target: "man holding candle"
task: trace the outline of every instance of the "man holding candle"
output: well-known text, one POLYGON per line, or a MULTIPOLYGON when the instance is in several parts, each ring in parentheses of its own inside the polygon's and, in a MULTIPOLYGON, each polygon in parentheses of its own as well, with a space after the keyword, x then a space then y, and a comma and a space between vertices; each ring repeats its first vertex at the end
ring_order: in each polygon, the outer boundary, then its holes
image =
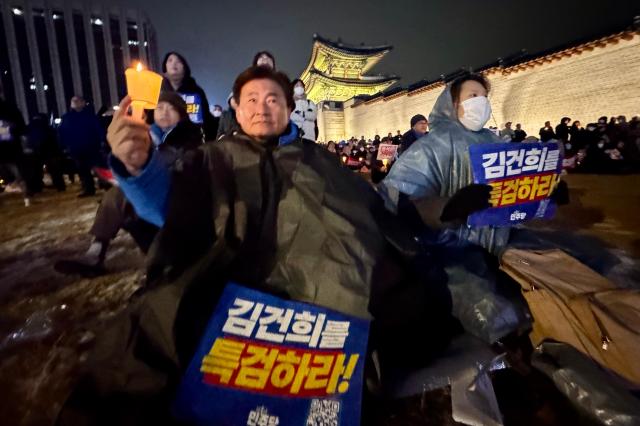
POLYGON ((172 390, 189 362, 226 282, 235 282, 267 292, 328 307, 359 317, 373 318, 370 349, 377 348, 383 362, 396 359, 404 365, 422 363, 445 346, 451 331, 450 300, 443 281, 406 229, 392 219, 379 196, 366 181, 340 165, 335 156, 316 143, 300 138, 297 127, 288 120, 294 106, 291 84, 285 75, 263 67, 251 67, 237 77, 233 91, 241 131, 216 143, 203 145, 166 165, 153 149, 146 124, 125 114, 131 102, 125 97, 109 129, 108 140, 112 148, 111 164, 123 190, 141 216, 162 228, 149 251, 147 289, 113 325, 98 336, 86 388, 78 389, 78 396, 100 395, 106 407, 95 415, 119 425, 135 409, 142 417, 145 405, 157 417, 166 412, 172 390), (425 330, 429 339, 415 339, 414 330, 425 330), (106 396, 118 394, 119 405, 109 405, 106 396), (123 397, 130 394, 128 406, 123 397))

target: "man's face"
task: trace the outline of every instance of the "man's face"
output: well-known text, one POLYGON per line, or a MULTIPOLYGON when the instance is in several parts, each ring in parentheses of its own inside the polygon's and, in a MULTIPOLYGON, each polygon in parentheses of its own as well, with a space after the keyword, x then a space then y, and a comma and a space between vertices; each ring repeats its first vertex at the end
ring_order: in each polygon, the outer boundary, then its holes
POLYGON ((180 120, 180 116, 177 110, 168 102, 159 102, 154 112, 154 121, 158 126, 164 130, 171 128, 177 125, 180 120))
POLYGON ((72 109, 78 112, 82 111, 86 105, 86 103, 83 98, 77 97, 73 97, 71 100, 70 105, 71 109, 72 109))
POLYGON ((185 68, 183 63, 178 56, 172 54, 167 58, 166 69, 166 73, 168 77, 172 78, 176 78, 176 79, 184 77, 185 68))
POLYGON ((283 89, 274 81, 270 79, 255 79, 245 84, 241 90, 236 113, 237 119, 243 131, 249 136, 260 141, 281 135, 285 130, 288 124, 291 111, 287 104, 283 89))
POLYGON ((519 124, 517 124, 516 127, 517 130, 521 130, 521 125, 519 124))
POLYGON ((425 120, 420 120, 413 126, 413 130, 418 133, 422 134, 426 133, 428 126, 428 122, 425 120))
POLYGON ((511 129, 511 123, 506 123, 506 125, 505 125, 507 129, 511 129))

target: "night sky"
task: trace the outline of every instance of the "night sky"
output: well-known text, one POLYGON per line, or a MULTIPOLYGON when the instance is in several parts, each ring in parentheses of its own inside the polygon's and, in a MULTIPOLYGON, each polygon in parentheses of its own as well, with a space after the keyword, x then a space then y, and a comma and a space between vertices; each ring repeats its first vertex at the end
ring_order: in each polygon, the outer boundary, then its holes
POLYGON ((640 0, 577 1, 547 0, 445 0, 441 1, 399 0, 324 0, 320 1, 264 0, 130 0, 128 4, 145 10, 156 29, 161 59, 166 51, 177 50, 187 58, 197 82, 205 89, 211 103, 224 104, 236 75, 250 64, 254 54, 261 49, 274 52, 278 68, 293 78, 298 77, 309 60, 314 32, 335 40, 339 37, 346 43, 376 45, 389 43, 395 47, 370 73, 398 74, 402 78, 399 84, 405 86, 422 79, 433 79, 463 67, 479 67, 524 48, 530 53, 546 50, 566 43, 623 29, 632 24, 634 16, 640 15, 640 0))

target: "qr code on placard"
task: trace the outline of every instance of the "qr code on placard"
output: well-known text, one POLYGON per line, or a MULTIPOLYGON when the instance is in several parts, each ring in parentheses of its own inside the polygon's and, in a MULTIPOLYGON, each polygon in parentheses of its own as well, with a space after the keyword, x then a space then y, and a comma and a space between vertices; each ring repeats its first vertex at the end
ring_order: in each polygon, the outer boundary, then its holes
POLYGON ((340 402, 331 400, 320 400, 314 399, 311 403, 309 415, 307 419, 306 426, 338 426, 339 422, 340 402))

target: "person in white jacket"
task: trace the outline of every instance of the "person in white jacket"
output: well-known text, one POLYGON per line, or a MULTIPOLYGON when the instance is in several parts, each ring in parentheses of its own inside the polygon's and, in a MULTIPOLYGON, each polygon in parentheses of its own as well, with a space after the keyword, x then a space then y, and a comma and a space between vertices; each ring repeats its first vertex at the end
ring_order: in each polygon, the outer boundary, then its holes
POLYGON ((299 127, 302 133, 302 136, 306 139, 315 141, 317 136, 316 133, 316 127, 317 109, 315 103, 307 99, 304 83, 299 79, 295 79, 292 84, 294 90, 295 110, 291 113, 290 120, 299 127))

